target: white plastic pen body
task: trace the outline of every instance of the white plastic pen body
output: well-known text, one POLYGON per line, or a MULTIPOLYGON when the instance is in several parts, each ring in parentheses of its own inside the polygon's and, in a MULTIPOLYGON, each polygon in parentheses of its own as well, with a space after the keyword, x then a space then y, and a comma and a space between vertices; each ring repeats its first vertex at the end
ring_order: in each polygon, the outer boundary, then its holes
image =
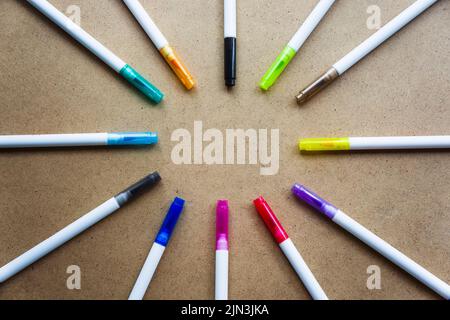
POLYGON ((413 136, 409 137, 405 136, 406 137, 349 137, 350 150, 366 150, 389 149, 431 149, 450 148, 450 136, 413 136))
POLYGON ((1 268, 0 269, 0 283, 8 279, 62 245, 74 237, 87 229, 99 221, 116 211, 120 207, 115 198, 112 198, 80 218, 55 234, 21 255, 1 268))
POLYGON ((126 65, 126 63, 84 30, 52 5, 46 0, 26 0, 38 10, 70 35, 119 74, 126 65))
POLYGON ((128 300, 142 300, 148 288, 166 247, 157 243, 153 243, 152 247, 149 253, 141 270, 133 288, 129 296, 128 300))
POLYGON ((309 15, 301 26, 289 42, 288 45, 291 48, 296 52, 298 52, 305 42, 316 28, 335 2, 335 0, 320 0, 313 10, 309 15))
POLYGON ((450 298, 450 286, 427 270, 379 237, 367 229, 340 210, 338 210, 332 221, 359 239, 367 245, 404 270, 428 287, 443 297, 448 301, 450 298))
POLYGON ((391 37, 439 0, 418 0, 381 28, 371 36, 336 63, 333 66, 337 71, 339 75, 341 75, 375 49, 391 37))
POLYGON ((283 242, 279 244, 280 247, 283 252, 293 268, 309 293, 314 300, 328 300, 328 298, 313 274, 303 259, 301 255, 289 237, 283 242))
POLYGON ((216 250, 215 257, 215 300, 228 300, 228 284, 229 262, 229 250, 216 250))
POLYGON ((160 50, 168 45, 168 41, 154 22, 145 10, 141 3, 137 0, 123 0, 123 1, 144 30, 151 40, 157 49, 160 50))
POLYGON ((304 186, 299 184, 295 184, 292 188, 292 192, 295 196, 309 205, 319 211, 338 225, 359 239, 364 243, 389 260, 410 274, 425 285, 446 299, 450 300, 450 286, 446 283, 421 266, 379 237, 351 218, 343 212, 304 186))
POLYGON ((144 188, 152 186, 160 180, 159 174, 155 172, 141 180, 132 186, 113 197, 72 223, 50 237, 24 253, 7 264, 0 268, 0 283, 8 279, 62 245, 87 229, 116 211, 144 188))

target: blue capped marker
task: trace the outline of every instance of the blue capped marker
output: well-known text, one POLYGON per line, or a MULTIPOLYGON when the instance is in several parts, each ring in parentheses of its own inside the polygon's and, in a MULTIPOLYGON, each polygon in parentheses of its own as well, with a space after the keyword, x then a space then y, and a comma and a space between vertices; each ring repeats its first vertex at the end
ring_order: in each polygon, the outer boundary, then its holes
POLYGON ((142 300, 146 292, 162 256, 168 243, 179 218, 183 210, 185 202, 183 199, 176 197, 173 201, 163 222, 145 262, 143 266, 136 282, 129 296, 129 300, 142 300))

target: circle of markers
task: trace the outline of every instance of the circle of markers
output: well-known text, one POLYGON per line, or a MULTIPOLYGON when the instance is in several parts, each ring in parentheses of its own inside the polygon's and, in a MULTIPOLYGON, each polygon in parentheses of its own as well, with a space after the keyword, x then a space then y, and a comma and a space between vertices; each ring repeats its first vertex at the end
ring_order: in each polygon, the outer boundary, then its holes
MULTIPOLYGON (((346 214, 301 184, 294 184, 291 191, 298 199, 308 204, 443 297, 450 300, 450 286, 364 227, 346 214)), ((162 179, 157 171, 137 182, 7 264, 0 269, 0 284, 120 208, 136 196, 157 184, 162 179)), ((129 82, 152 102, 156 104, 163 100, 164 94, 129 65, 104 46, 45 0, 26 0, 33 6, 74 38, 129 82)), ((354 49, 296 96, 297 102, 301 104, 307 101, 439 0, 418 0, 354 49)), ((113 145, 150 145, 158 142, 158 134, 150 132, 128 132, 124 133, 96 133, 0 136, 0 148, 54 147, 113 145)), ((361 137, 300 139, 299 146, 300 152, 310 152, 389 149, 425 149, 450 148, 450 136, 407 137, 361 137)), ((255 208, 313 299, 327 300, 327 296, 284 229, 269 205, 262 196, 253 201, 255 208)), ((128 299, 138 300, 143 298, 184 207, 185 200, 176 197, 170 207, 128 299)), ((333 5, 336 0, 320 0, 316 6, 262 78, 259 85, 262 90, 269 90, 311 34, 333 5)), ((194 79, 138 0, 123 0, 163 57, 188 91, 196 85, 194 79)), ((228 221, 229 209, 227 200, 218 200, 216 212, 216 246, 215 299, 228 300, 228 221)), ((226 87, 236 86, 236 0, 224 0, 224 77, 226 87)))

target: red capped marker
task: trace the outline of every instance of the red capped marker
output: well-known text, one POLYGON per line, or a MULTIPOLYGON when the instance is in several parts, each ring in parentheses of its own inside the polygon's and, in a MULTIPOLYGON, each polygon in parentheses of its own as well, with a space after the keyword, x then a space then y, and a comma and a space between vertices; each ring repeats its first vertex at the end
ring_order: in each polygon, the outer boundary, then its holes
POLYGON ((289 261, 311 296, 315 300, 328 300, 328 298, 318 282, 298 251, 272 210, 263 197, 262 196, 253 201, 256 209, 274 238, 289 261))

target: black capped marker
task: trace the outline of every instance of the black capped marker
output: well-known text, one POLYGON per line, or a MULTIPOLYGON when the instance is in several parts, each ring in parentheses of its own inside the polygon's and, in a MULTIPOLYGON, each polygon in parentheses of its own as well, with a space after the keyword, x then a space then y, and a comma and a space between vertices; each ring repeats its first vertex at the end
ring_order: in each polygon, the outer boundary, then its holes
POLYGON ((225 84, 227 87, 231 87, 235 86, 236 78, 236 35, 237 31, 236 22, 236 0, 224 0, 224 62, 225 84))

